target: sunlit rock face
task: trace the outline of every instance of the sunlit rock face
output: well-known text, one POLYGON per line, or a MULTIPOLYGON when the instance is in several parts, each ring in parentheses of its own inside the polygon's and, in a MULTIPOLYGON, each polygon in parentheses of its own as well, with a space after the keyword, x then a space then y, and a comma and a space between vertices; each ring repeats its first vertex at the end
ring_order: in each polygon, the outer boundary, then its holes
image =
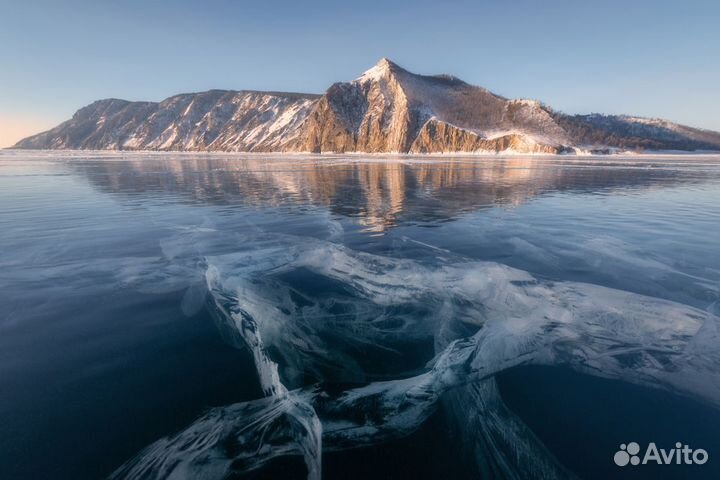
POLYGON ((206 92, 177 95, 160 102, 132 102, 115 99, 101 100, 79 110, 71 119, 48 131, 21 140, 14 148, 129 150, 344 153, 349 152, 384 153, 446 153, 450 152, 485 153, 610 153, 626 150, 720 150, 720 133, 683 126, 664 120, 628 116, 566 115, 534 100, 508 99, 449 75, 419 75, 410 72, 385 58, 353 81, 333 84, 323 95, 269 92, 211 90, 206 92))

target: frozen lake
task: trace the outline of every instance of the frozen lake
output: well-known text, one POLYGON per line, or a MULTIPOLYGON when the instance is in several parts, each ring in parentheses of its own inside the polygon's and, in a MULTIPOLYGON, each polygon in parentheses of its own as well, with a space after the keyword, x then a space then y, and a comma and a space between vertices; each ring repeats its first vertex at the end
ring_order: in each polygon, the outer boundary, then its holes
POLYGON ((325 478, 719 478, 720 466, 720 156, 554 157, 439 157, 289 156, 3 151, 0 160, 0 478, 105 478, 166 478, 169 474, 226 478, 325 478), (620 468, 612 462, 619 445, 633 441, 671 449, 677 441, 709 452, 706 465, 648 465, 620 468))

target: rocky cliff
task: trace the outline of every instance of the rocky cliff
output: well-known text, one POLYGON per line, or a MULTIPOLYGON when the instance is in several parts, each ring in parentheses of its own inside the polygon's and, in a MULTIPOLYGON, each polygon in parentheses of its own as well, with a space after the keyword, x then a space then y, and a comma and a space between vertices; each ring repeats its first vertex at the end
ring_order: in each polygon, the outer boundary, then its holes
POLYGON ((131 102, 114 99, 98 101, 78 111, 72 118, 51 130, 20 141, 14 148, 55 149, 183 150, 196 151, 421 153, 474 152, 567 153, 581 151, 610 152, 620 150, 720 150, 720 133, 691 128, 663 120, 627 116, 569 115, 554 110, 536 101, 507 99, 448 75, 429 76, 413 74, 387 59, 383 59, 354 81, 334 84, 322 95, 244 91, 213 91, 173 96, 161 102, 131 102))

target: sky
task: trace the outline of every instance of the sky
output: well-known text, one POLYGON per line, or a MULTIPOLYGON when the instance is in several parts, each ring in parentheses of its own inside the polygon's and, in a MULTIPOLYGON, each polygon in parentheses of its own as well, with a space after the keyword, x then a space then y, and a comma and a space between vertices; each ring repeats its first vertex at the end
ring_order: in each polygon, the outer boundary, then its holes
POLYGON ((448 73, 507 97, 537 99, 568 113, 622 113, 663 118, 698 127, 720 130, 720 2, 716 0, 529 1, 379 0, 332 1, 290 0, 234 1, 89 0, 0 0, 0 147, 9 146, 22 137, 45 130, 70 117, 79 108, 95 100, 108 97, 158 101, 174 94, 220 88, 320 93, 336 81, 352 80, 385 56, 416 74, 448 73))

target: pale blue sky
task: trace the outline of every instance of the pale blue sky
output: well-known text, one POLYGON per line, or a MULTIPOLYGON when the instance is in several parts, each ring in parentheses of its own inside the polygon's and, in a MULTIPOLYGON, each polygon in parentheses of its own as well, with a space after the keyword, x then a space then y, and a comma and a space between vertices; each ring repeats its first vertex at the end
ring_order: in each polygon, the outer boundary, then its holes
POLYGON ((176 93, 217 88, 321 92, 333 82, 353 79, 384 55, 417 73, 449 73, 505 96, 535 98, 569 113, 605 112, 662 117, 690 125, 720 130, 720 3, 716 0, 672 2, 663 0, 547 1, 391 1, 367 0, 350 2, 269 0, 256 2, 217 0, 196 1, 108 0, 80 1, 0 0, 0 147, 66 119, 80 107, 98 98, 116 97, 134 100, 159 100, 176 93))

